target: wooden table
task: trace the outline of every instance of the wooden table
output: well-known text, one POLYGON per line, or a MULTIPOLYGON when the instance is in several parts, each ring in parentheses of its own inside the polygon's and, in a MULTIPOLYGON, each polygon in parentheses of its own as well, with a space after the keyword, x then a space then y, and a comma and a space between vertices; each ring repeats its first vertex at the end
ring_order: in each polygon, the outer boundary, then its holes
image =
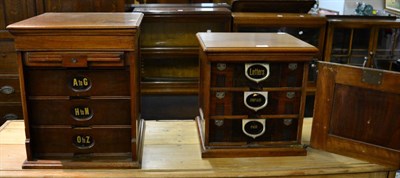
MULTIPOLYGON (((0 129, 0 177, 134 177, 244 177, 249 176, 256 177, 272 177, 279 176, 286 177, 290 176, 299 177, 365 177, 394 177, 395 173, 392 169, 379 165, 351 158, 309 148, 307 156, 268 157, 244 158, 217 158, 201 159, 200 147, 195 122, 191 120, 189 121, 146 121, 146 126, 142 169, 22 169, 21 167, 26 157, 24 142, 25 137, 23 121, 7 121, 0 129)), ((303 135, 303 141, 305 144, 309 143, 311 124, 312 119, 307 118, 304 120, 303 135)))

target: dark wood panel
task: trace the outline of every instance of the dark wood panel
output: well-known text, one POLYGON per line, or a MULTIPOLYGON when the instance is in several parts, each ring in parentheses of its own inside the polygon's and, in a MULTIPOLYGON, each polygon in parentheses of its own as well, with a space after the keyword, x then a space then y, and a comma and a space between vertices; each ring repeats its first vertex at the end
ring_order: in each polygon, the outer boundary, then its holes
POLYGON ((26 19, 35 15, 36 15, 36 8, 34 0, 2 0, 0 4, 0 30, 5 29, 6 26, 12 23, 13 23, 26 19))
POLYGON ((124 12, 125 8, 125 0, 62 0, 64 1, 56 0, 36 0, 38 5, 38 13, 53 12, 124 12))
POLYGON ((357 87, 342 85, 336 85, 331 120, 330 134, 363 142, 390 148, 397 150, 400 150, 400 118, 400 111, 398 108, 400 101, 400 94, 395 94, 369 90, 357 87))

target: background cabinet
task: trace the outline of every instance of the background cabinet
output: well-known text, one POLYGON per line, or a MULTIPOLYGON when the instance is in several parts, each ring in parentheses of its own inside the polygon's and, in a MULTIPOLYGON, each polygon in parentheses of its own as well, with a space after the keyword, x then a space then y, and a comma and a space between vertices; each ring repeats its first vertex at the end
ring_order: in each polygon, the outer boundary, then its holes
POLYGON ((400 20, 392 17, 371 18, 365 17, 343 17, 333 16, 328 19, 327 41, 326 42, 325 60, 328 61, 337 63, 376 68, 380 69, 396 71, 400 71, 400 20))
POLYGON ((181 5, 177 4, 173 5, 161 5, 150 4, 148 5, 139 5, 134 8, 134 12, 140 12, 144 13, 144 18, 141 27, 140 47, 141 57, 141 82, 143 98, 142 99, 142 117, 146 119, 192 119, 196 116, 197 108, 197 99, 199 76, 199 69, 198 54, 199 46, 195 34, 198 32, 226 32, 230 31, 231 25, 231 14, 229 9, 223 4, 208 5, 194 4, 181 5))
POLYGON ((47 12, 124 12, 125 10, 125 0, 62 0, 64 1, 56 0, 36 0, 36 6, 38 15, 39 14, 47 12))
POLYGON ((6 30, 6 26, 12 23, 17 22, 35 15, 35 4, 34 0, 5 0, 0 3, 0 126, 7 120, 14 119, 22 119, 22 110, 20 98, 20 91, 18 75, 17 54, 14 47, 14 39, 12 35, 6 30))

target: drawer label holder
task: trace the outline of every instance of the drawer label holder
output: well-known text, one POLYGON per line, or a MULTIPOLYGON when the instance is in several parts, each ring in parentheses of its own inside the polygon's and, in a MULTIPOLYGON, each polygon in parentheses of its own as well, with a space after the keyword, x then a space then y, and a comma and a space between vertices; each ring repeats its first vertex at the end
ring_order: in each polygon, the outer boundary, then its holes
POLYGON ((245 91, 244 94, 244 103, 246 107, 252 110, 257 111, 262 109, 266 107, 268 103, 268 92, 255 92, 245 91))
POLYGON ((72 118, 78 121, 83 121, 90 120, 93 116, 93 112, 91 108, 87 106, 76 106, 72 108, 71 111, 72 118))
POLYGON ((245 66, 245 75, 248 79, 257 83, 258 83, 268 78, 270 74, 270 68, 269 64, 263 63, 246 63, 245 66))
POLYGON ((76 77, 72 77, 71 81, 70 79, 70 84, 69 84, 71 88, 74 92, 83 92, 88 91, 91 87, 92 86, 91 81, 89 78, 82 76, 74 76, 76 77))
POLYGON ((243 133, 244 133, 248 136, 253 138, 254 139, 260 136, 265 133, 266 127, 265 125, 266 123, 265 119, 243 119, 242 122, 242 129, 243 133))
POLYGON ((95 143, 95 141, 92 136, 88 135, 74 135, 72 141, 74 146, 80 149, 89 149, 93 147, 95 143))

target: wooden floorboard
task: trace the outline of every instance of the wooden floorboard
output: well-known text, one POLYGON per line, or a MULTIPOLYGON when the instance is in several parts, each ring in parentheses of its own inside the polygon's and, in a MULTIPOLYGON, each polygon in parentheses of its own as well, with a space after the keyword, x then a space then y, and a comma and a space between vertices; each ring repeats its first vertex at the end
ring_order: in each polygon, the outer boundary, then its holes
MULTIPOLYGON (((143 154, 142 169, 54 169, 22 169, 21 166, 26 157, 24 141, 24 126, 22 121, 9 121, 0 128, 0 176, 3 177, 286 177, 290 176, 303 177, 387 177, 390 171, 394 175, 392 170, 383 166, 310 148, 307 149, 307 156, 268 157, 243 158, 215 158, 201 159, 200 147, 195 122, 191 120, 189 121, 146 121, 146 129, 143 154)), ((311 119, 305 119, 303 131, 303 143, 309 143, 310 132, 311 128, 311 119)))

